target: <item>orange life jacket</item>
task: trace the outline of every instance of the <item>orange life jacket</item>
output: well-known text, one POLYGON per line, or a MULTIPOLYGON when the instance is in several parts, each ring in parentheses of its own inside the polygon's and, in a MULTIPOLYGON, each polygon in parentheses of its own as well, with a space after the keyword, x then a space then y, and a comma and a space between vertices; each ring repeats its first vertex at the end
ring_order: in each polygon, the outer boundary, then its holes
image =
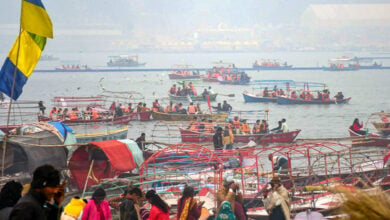
POLYGON ((92 109, 92 119, 98 119, 99 118, 99 114, 97 110, 96 109, 92 109))
POLYGON ((250 129, 249 124, 245 123, 242 123, 241 126, 240 130, 243 132, 248 133, 250 132, 250 129))
POLYGON ((237 120, 233 120, 233 124, 234 128, 239 129, 240 125, 240 124, 239 120, 235 121, 237 120))
POLYGON ((188 113, 191 114, 195 114, 196 112, 196 107, 194 105, 190 105, 189 107, 188 105, 188 113))
POLYGON ((76 120, 77 119, 77 115, 75 111, 73 110, 72 110, 69 115, 69 118, 72 120, 76 120))

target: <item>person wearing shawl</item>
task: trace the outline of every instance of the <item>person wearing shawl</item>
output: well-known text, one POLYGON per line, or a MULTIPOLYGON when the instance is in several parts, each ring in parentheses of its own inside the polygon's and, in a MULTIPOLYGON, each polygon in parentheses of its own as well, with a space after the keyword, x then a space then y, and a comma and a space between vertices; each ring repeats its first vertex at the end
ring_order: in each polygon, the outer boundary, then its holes
POLYGON ((283 186, 279 177, 275 176, 276 177, 273 177, 270 183, 272 188, 268 196, 268 192, 269 191, 265 190, 264 195, 265 200, 264 202, 265 208, 269 215, 269 219, 272 220, 290 220, 290 199, 288 193, 288 192, 284 186, 283 186))
POLYGON ((245 214, 242 206, 243 202, 243 197, 241 192, 239 192, 239 188, 238 184, 234 183, 234 182, 233 178, 229 177, 228 177, 224 179, 223 183, 223 187, 220 188, 217 193, 217 210, 220 210, 223 201, 227 201, 229 202, 231 207, 232 207, 233 213, 236 217, 238 219, 245 219, 245 214))
POLYGON ((216 217, 216 220, 236 220, 236 218, 233 212, 231 205, 228 201, 223 201, 221 204, 220 209, 216 217))
POLYGON ((92 197, 84 208, 82 214, 81 220, 110 220, 112 219, 112 215, 109 206, 108 202, 105 200, 106 196, 106 191, 102 188, 97 188, 93 194, 92 197))
POLYGON ((177 216, 177 220, 197 220, 201 216, 201 212, 202 206, 205 202, 199 202, 199 204, 195 198, 194 199, 195 192, 193 188, 189 186, 186 186, 183 191, 182 196, 178 201, 177 209, 178 211, 177 216))
POLYGON ((0 195, 0 219, 8 219, 11 212, 14 206, 19 200, 21 198, 21 194, 23 187, 20 182, 16 182, 12 180, 6 183, 1 190, 0 195))

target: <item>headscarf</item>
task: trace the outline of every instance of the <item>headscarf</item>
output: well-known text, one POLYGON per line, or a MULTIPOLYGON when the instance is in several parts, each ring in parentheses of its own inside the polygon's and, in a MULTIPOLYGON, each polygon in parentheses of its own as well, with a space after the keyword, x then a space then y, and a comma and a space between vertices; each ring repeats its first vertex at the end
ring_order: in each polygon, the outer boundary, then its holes
POLYGON ((232 210, 231 204, 227 201, 223 201, 225 202, 222 202, 220 209, 217 215, 216 220, 236 220, 236 218, 232 210))
POLYGON ((12 181, 7 182, 2 189, 0 193, 0 209, 2 209, 8 207, 13 207, 18 201, 21 197, 21 194, 23 187, 19 182, 16 182, 12 180, 12 181))

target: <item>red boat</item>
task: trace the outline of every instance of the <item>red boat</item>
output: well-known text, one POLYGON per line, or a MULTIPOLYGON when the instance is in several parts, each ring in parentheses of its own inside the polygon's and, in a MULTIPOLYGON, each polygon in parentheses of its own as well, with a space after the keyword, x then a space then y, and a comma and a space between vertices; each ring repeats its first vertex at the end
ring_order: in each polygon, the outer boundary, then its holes
MULTIPOLYGON (((114 117, 116 118, 109 117, 105 118, 93 119, 80 119, 72 120, 68 119, 62 120, 57 120, 62 122, 65 124, 86 123, 107 122, 112 122, 115 124, 126 124, 130 122, 132 120, 136 120, 145 121, 150 120, 151 112, 152 111, 146 111, 148 112, 133 113, 124 115, 120 117, 114 117)), ((39 115, 38 118, 39 121, 50 121, 49 117, 39 115)))
MULTIPOLYGON (((288 143, 293 142, 301 130, 297 130, 284 133, 280 133, 258 134, 238 134, 234 135, 234 142, 236 143, 240 142, 243 143, 247 143, 252 140, 258 143, 264 144, 269 143, 288 143)), ((201 142, 212 142, 214 133, 209 133, 192 131, 188 129, 179 128, 181 135, 182 142, 200 143, 201 142)))
POLYGON ((390 138, 385 138, 373 133, 369 133, 369 135, 368 136, 359 134, 350 129, 348 130, 349 132, 351 137, 361 137, 361 139, 353 140, 352 141, 352 146, 371 146, 384 147, 388 147, 390 144, 390 138))

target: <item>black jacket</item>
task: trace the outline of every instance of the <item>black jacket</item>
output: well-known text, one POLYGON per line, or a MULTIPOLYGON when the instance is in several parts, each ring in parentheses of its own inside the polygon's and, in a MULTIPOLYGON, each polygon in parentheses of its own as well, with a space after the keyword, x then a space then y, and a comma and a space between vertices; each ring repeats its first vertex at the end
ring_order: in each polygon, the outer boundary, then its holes
POLYGON ((134 201, 130 199, 125 199, 121 202, 120 207, 120 220, 134 220, 138 219, 137 211, 136 210, 134 206, 134 201))
POLYGON ((219 134, 216 132, 213 137, 214 149, 217 150, 221 150, 223 149, 222 134, 219 134))
POLYGON ((22 197, 14 207, 10 215, 9 220, 56 220, 60 219, 61 211, 62 213, 62 208, 60 208, 45 202, 45 198, 43 195, 31 190, 23 197, 22 197))

